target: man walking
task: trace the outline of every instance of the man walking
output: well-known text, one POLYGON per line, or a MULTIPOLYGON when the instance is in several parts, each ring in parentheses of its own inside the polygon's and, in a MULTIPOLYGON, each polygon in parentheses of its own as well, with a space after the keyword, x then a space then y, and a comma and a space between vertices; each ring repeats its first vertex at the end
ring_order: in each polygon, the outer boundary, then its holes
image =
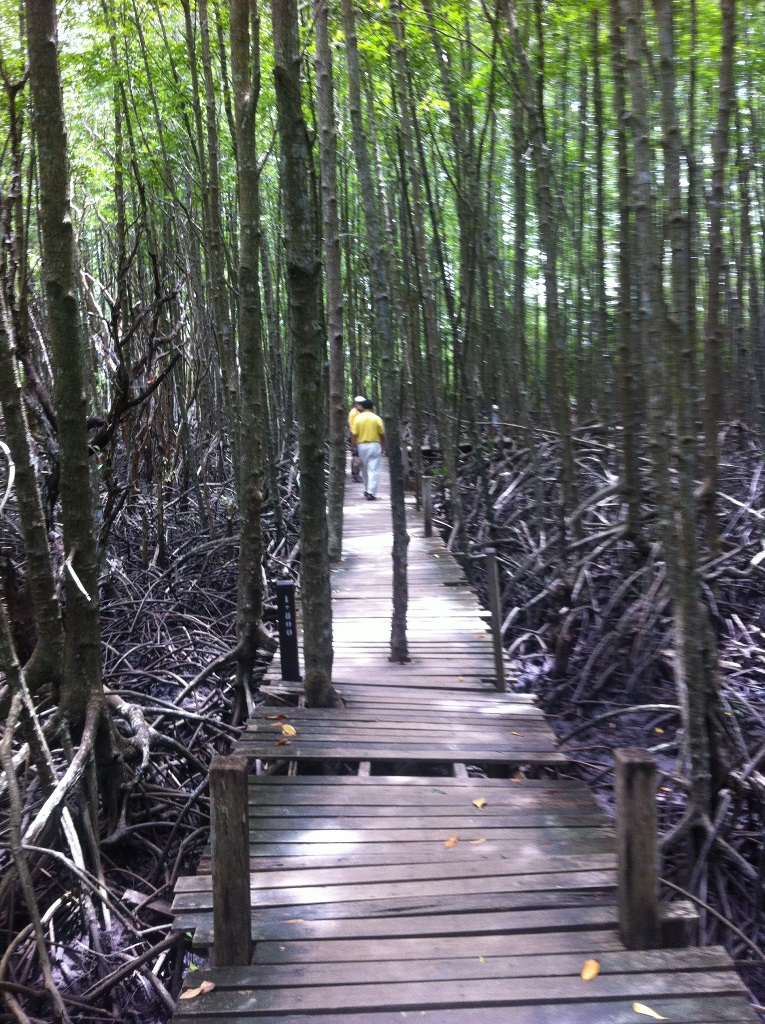
POLYGON ((362 410, 363 404, 366 400, 364 395, 357 395, 354 399, 354 403, 348 415, 348 424, 351 437, 351 473, 353 482, 362 482, 361 469, 361 464, 359 459, 353 434, 353 426, 356 418, 362 410))
POLYGON ((379 477, 381 457, 385 452, 385 433, 382 419, 373 412, 374 406, 371 400, 365 399, 362 403, 362 411, 355 417, 352 427, 352 444, 356 447, 361 463, 365 497, 369 500, 375 500, 379 477))

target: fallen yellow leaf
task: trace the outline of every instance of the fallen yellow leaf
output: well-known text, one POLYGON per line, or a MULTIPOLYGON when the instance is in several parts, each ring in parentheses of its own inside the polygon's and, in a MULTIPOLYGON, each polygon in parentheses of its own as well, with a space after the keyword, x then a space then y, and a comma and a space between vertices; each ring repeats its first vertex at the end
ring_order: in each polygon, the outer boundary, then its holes
POLYGON ((597 977, 600 971, 600 962, 595 959, 588 959, 584 964, 581 973, 582 980, 586 982, 590 981, 597 977))
POLYGON ((450 849, 454 847, 458 841, 458 836, 452 836, 446 840, 444 844, 445 848, 450 849))
POLYGON ((282 725, 282 732, 284 735, 293 736, 297 735, 297 731, 291 724, 286 723, 282 725))
POLYGON ((520 736, 524 735, 520 732, 515 731, 510 733, 512 734, 510 735, 516 736, 520 736))
POLYGON ((639 1014, 650 1017, 657 1020, 667 1020, 669 1019, 659 1014, 654 1010, 644 1004, 635 1002, 632 1007, 633 1011, 639 1014))
POLYGON ((473 800, 472 802, 479 810, 484 808, 488 802, 485 798, 480 797, 473 800))
POLYGON ((479 845, 484 843, 488 841, 486 838, 481 838, 470 841, 469 842, 470 845, 479 845))
POLYGON ((196 998, 201 994, 205 994, 211 991, 216 987, 214 982, 210 981, 203 981, 198 987, 187 989, 182 992, 179 998, 182 1000, 188 1000, 196 998))
POLYGON ((664 730, 662 728, 658 727, 655 728, 655 733, 659 734, 663 734, 664 732, 664 730))

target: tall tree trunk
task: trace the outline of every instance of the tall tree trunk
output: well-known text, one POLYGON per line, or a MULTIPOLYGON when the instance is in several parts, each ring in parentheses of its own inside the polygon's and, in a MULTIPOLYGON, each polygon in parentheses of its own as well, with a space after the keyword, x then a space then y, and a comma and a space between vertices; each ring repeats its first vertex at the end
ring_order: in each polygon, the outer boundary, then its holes
POLYGON ((585 360, 584 341, 585 321, 584 310, 585 245, 585 205, 589 169, 587 163, 587 137, 589 85, 586 64, 582 63, 580 74, 579 116, 578 177, 575 237, 576 255, 576 293, 575 364, 576 395, 580 416, 589 418, 591 410, 592 390, 591 374, 585 360))
POLYGON ((664 152, 665 156, 664 177, 672 255, 670 302, 667 319, 668 334, 675 369, 672 382, 679 448, 677 496, 673 518, 677 529, 677 569, 669 575, 675 583, 672 599, 676 654, 675 672, 684 718, 684 738, 691 768, 691 814, 707 815, 710 810, 710 764, 709 703, 716 689, 716 652, 714 639, 699 586, 695 496, 696 460, 695 399, 692 389, 692 360, 690 340, 689 280, 691 275, 688 218, 682 204, 681 182, 682 168, 682 144, 676 100, 674 24, 671 0, 653 0, 659 29, 660 71, 664 152))
POLYGON ((206 0, 198 0, 199 23, 202 49, 206 119, 207 164, 209 181, 209 231, 207 255, 215 333, 218 345, 225 389, 234 467, 234 477, 237 481, 239 462, 238 446, 240 431, 239 387, 236 362, 235 343, 232 329, 229 290, 225 268, 226 257, 223 226, 223 205, 220 175, 220 152, 217 105, 213 76, 209 18, 206 0))
POLYGON ((329 555, 331 561, 339 561, 342 553, 343 508, 345 483, 345 381, 341 257, 337 189, 337 146, 335 124, 332 54, 329 39, 328 10, 329 0, 314 0, 315 58, 316 89, 319 125, 319 148, 325 265, 327 324, 329 336, 329 457, 328 503, 329 555))
POLYGON ((259 171, 257 163, 255 122, 260 90, 259 18, 256 0, 230 0, 231 59, 234 99, 239 207, 239 305, 238 346, 240 377, 241 428, 239 449, 240 539, 237 604, 238 681, 242 694, 247 698, 258 647, 258 635, 262 612, 262 583, 261 482, 263 466, 263 436, 265 429, 263 349, 261 333, 262 316, 258 266, 260 244, 259 171))
MULTIPOLYGON (((87 433, 83 341, 80 330, 74 257, 73 218, 69 200, 69 171, 60 69, 58 60, 55 0, 26 0, 29 68, 38 156, 43 272, 53 360, 55 401, 60 451, 63 540, 67 567, 64 583, 67 610, 62 681, 58 707, 78 736, 88 716, 102 716, 104 705, 101 671, 97 551, 87 433)), ((104 717, 98 732, 96 754, 102 774, 112 767, 110 734, 104 717)))
MULTIPOLYGON (((600 367, 594 382, 601 407, 601 415, 606 423, 612 422, 612 366, 608 335, 608 317, 606 287, 605 202, 605 177, 604 158, 605 140, 602 80, 600 62, 600 46, 598 9, 594 8, 591 15, 593 78, 593 100, 596 142, 595 168, 596 184, 595 214, 596 220, 594 286, 594 314, 597 344, 595 348, 595 357, 600 367)), ((589 365, 594 369, 593 359, 589 365)))
POLYGON ((403 472, 398 415, 398 389, 388 272, 388 258, 378 216, 372 171, 362 118, 361 89, 355 18, 352 0, 342 0, 342 6, 347 58, 349 101, 355 160, 364 206, 370 268, 374 298, 375 323, 381 344, 383 416, 389 460, 393 545, 393 609, 391 625, 390 656, 391 661, 405 662, 408 658, 406 623, 408 598, 407 575, 407 549, 409 541, 406 525, 403 472))
POLYGON ((719 531, 717 521, 717 495, 719 475, 719 445, 718 436, 722 407, 721 392, 723 375, 720 312, 720 297, 724 264, 723 239, 723 219, 725 172, 729 148, 729 125, 734 102, 735 0, 721 0, 722 30, 722 45, 719 72, 718 117, 712 143, 713 167, 709 207, 708 276, 708 292, 705 340, 705 381, 706 403, 705 431, 706 437, 704 492, 708 543, 713 556, 717 551, 719 542, 719 531))
POLYGON ((640 547, 644 544, 641 533, 640 485, 638 451, 640 416, 638 396, 639 389, 637 377, 639 361, 635 356, 637 333, 633 330, 632 313, 632 257, 630 211, 629 162, 626 122, 626 78, 624 48, 624 30, 619 0, 610 0, 610 44, 614 94, 618 170, 619 224, 617 340, 620 401, 623 432, 623 457, 622 494, 627 507, 627 529, 629 538, 640 547))
POLYGON ((332 619, 325 477, 325 422, 317 414, 317 381, 321 381, 326 338, 321 317, 321 272, 315 226, 316 220, 309 180, 309 151, 307 131, 302 108, 297 0, 271 0, 278 133, 281 151, 280 178, 284 212, 290 333, 295 361, 298 429, 300 452, 301 588, 304 643, 306 703, 311 707, 335 706, 342 702, 331 684, 332 660, 332 619))

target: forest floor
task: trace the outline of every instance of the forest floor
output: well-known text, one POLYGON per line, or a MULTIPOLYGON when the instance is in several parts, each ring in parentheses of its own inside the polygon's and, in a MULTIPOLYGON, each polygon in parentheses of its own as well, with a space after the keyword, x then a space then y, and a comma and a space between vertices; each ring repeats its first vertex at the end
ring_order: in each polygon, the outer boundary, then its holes
MULTIPOLYGON (((208 834, 207 770, 213 753, 225 752, 244 711, 233 685, 236 578, 235 520, 231 489, 209 487, 206 493, 214 534, 201 534, 193 495, 166 496, 164 546, 157 543, 152 494, 125 507, 112 531, 101 583, 104 678, 118 709, 116 724, 128 742, 135 708, 149 728, 149 755, 137 748, 121 793, 119 812, 100 841, 106 901, 98 906, 95 885, 81 884, 67 859, 40 856, 35 863, 35 884, 54 972, 71 1020, 152 1024, 170 1018, 184 972, 195 963, 185 936, 171 936, 169 902, 176 878, 194 869, 208 834)), ((489 542, 497 547, 503 570, 504 633, 517 689, 537 692, 579 776, 591 784, 604 808, 612 809, 612 750, 635 745, 654 750, 661 770, 660 829, 668 835, 685 807, 687 769, 683 763, 678 699, 673 682, 671 623, 652 495, 644 495, 645 527, 652 554, 641 560, 623 534, 624 508, 615 487, 618 471, 616 452, 599 428, 578 429, 577 456, 581 503, 564 576, 560 570, 557 444, 541 434, 532 447, 491 443, 465 456, 461 469, 465 566, 480 592, 483 582, 479 550, 489 542)), ((759 774, 765 755, 765 615, 762 453, 746 433, 732 429, 725 437, 720 499, 721 555, 703 565, 704 590, 720 646, 717 797, 709 832, 665 849, 661 868, 668 897, 689 890, 699 905, 701 940, 726 944, 758 1003, 765 999, 763 894, 765 774, 759 774)), ((0 850, 0 942, 9 949, 0 962, 0 991, 14 992, 31 1021, 51 1019, 40 995, 39 964, 25 925, 25 908, 15 892, 7 851, 0 850)), ((281 464, 283 526, 272 513, 266 517, 267 572, 266 625, 274 619, 273 583, 297 571, 296 470, 292 456, 281 464)), ((443 486, 436 488, 436 523, 450 537, 452 501, 443 486)), ((30 770, 25 781, 26 816, 35 814, 43 798, 30 770)), ((7 815, 6 792, 0 789, 0 821, 7 815)), ((0 1009, 0 1022, 20 1019, 0 1009)))

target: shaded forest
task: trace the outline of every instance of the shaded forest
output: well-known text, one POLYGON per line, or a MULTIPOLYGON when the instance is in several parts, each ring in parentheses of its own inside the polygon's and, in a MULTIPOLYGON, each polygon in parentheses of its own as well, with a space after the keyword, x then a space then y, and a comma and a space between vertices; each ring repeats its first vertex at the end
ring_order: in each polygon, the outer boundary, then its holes
POLYGON ((504 636, 518 689, 537 691, 577 769, 610 807, 614 746, 647 746, 659 757, 662 884, 696 901, 701 940, 726 943, 758 1003, 765 1001, 762 834, 765 799, 764 487, 765 269, 763 4, 758 0, 598 0, 544 3, 540 0, 311 0, 179 0, 0 0, 0 700, 4 725, 0 742, 0 1021, 160 1020, 169 1017, 190 959, 187 937, 169 932, 173 882, 201 856, 210 822, 206 772, 259 700, 258 682, 275 647, 275 582, 296 578, 302 599, 306 704, 333 706, 329 566, 341 558, 348 408, 359 392, 372 398, 387 425, 395 583, 390 658, 406 661, 406 500, 431 477, 437 526, 480 590, 484 546, 498 549, 504 636))

